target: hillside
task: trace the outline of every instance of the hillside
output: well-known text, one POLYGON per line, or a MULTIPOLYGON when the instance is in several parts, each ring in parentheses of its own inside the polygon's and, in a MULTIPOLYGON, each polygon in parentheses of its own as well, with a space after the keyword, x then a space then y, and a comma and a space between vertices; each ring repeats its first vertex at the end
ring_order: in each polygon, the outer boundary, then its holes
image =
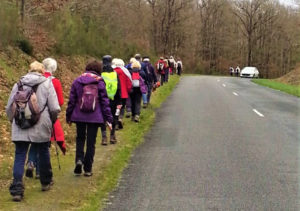
MULTIPOLYGON (((5 107, 9 94, 14 83, 18 80, 20 76, 26 74, 28 67, 30 63, 37 59, 41 61, 44 58, 40 55, 41 58, 34 58, 25 54, 17 48, 8 47, 4 51, 0 51, 0 126, 1 139, 0 146, 0 162, 6 158, 6 156, 11 156, 13 152, 11 147, 12 145, 10 139, 10 124, 6 117, 5 111, 5 107)), ((66 136, 67 144, 71 144, 72 137, 70 133, 70 128, 64 124, 65 110, 67 102, 67 98, 71 84, 74 78, 78 76, 84 69, 85 65, 89 58, 85 57, 73 56, 75 57, 66 57, 58 58, 54 57, 58 62, 58 69, 56 72, 55 76, 61 80, 63 88, 65 99, 65 104, 62 109, 63 109, 59 117, 62 119, 63 126, 66 132, 66 136)))
POLYGON ((293 85, 299 86, 300 84, 300 64, 295 68, 296 69, 283 76, 277 79, 277 81, 283 83, 293 85))

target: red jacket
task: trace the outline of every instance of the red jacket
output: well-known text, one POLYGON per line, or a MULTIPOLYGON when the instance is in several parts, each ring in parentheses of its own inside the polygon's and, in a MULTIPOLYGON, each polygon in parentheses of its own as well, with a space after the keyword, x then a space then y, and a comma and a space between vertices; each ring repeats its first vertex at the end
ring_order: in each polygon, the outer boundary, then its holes
POLYGON ((121 98, 123 99, 127 99, 129 96, 129 92, 131 91, 132 87, 132 83, 128 76, 126 75, 120 67, 117 67, 113 70, 118 74, 119 78, 121 87, 121 98))
MULTIPOLYGON (((60 148, 65 155, 66 149, 65 140, 64 136, 64 132, 60 122, 58 118, 57 120, 54 124, 54 133, 56 134, 52 134, 51 141, 53 141, 56 139, 57 142, 60 148)), ((54 87, 56 92, 59 104, 61 106, 63 105, 64 101, 63 93, 61 83, 57 78, 53 78, 52 81, 54 87)), ((47 72, 43 75, 47 78, 51 76, 51 73, 47 72)))
POLYGON ((155 66, 156 70, 157 73, 160 74, 165 74, 165 70, 167 67, 167 65, 165 61, 160 59, 156 64, 155 66), (160 72, 159 69, 159 64, 162 64, 163 66, 163 68, 160 72))

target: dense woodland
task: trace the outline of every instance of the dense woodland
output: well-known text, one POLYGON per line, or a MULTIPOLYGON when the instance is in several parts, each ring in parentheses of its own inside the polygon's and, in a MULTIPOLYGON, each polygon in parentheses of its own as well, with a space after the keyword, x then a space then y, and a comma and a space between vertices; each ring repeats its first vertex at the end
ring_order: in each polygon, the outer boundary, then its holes
POLYGON ((98 58, 106 54, 127 59, 138 52, 144 55, 149 55, 153 60, 162 55, 173 55, 182 59, 187 71, 192 73, 213 74, 223 74, 228 72, 229 66, 258 66, 262 77, 272 78, 287 74, 300 60, 300 11, 299 7, 300 1, 295 2, 295 6, 286 7, 275 0, 84 0, 0 0, 0 48, 4 49, 9 45, 19 46, 22 50, 34 56, 39 55, 90 55, 98 58))

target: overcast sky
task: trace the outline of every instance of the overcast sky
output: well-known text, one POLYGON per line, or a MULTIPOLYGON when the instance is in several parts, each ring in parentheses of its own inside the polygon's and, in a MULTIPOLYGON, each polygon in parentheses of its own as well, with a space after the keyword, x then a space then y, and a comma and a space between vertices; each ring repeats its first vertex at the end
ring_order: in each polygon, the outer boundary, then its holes
POLYGON ((283 4, 284 4, 288 6, 297 6, 294 0, 278 0, 283 4))

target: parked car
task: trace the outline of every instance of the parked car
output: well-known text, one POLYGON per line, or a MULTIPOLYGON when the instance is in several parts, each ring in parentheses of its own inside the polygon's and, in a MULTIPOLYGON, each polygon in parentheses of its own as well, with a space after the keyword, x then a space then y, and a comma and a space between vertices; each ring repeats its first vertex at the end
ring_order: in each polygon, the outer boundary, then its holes
POLYGON ((259 76, 259 72, 257 68, 255 67, 245 67, 241 70, 240 77, 256 78, 260 77, 259 76))

